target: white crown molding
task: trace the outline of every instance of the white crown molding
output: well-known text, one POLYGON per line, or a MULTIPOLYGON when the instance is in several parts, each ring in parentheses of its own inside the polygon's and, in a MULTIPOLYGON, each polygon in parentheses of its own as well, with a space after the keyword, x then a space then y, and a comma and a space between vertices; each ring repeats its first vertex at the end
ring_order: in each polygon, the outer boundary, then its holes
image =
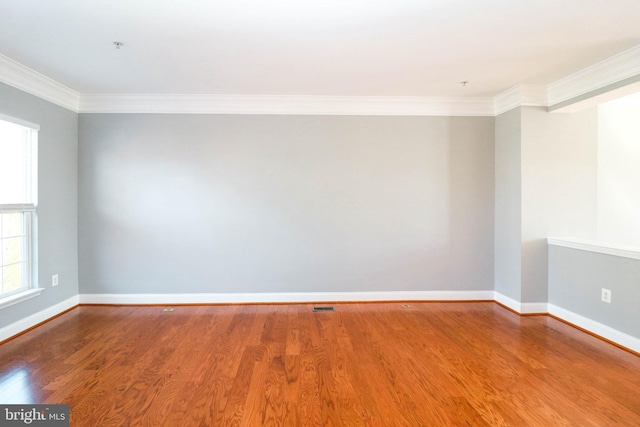
POLYGON ((493 116, 493 100, 489 98, 438 98, 416 97, 360 97, 338 96, 262 96, 240 95, 197 95, 175 94, 87 94, 82 96, 79 111, 83 113, 159 113, 182 114, 282 114, 317 115, 367 115, 438 116, 493 116))
POLYGON ((549 245, 564 247, 603 254, 632 259, 640 260, 640 249, 625 246, 579 239, 563 238, 550 238, 547 239, 549 245))
POLYGON ((463 116, 496 116, 519 106, 553 106, 615 84, 626 84, 625 80, 640 77, 640 45, 625 51, 547 85, 520 84, 493 97, 464 98, 348 96, 285 96, 154 94, 81 94, 5 56, 0 55, 0 81, 73 111, 84 113, 162 113, 185 114, 289 114, 312 115, 463 116))
POLYGON ((547 106, 547 89, 545 85, 521 84, 513 87, 497 95, 493 98, 495 107, 494 115, 496 116, 520 106, 547 106))
POLYGON ((61 106, 72 111, 79 112, 80 94, 48 77, 29 68, 3 55, 0 55, 0 82, 1 82, 61 106))
POLYGON ((640 45, 636 46, 565 77, 548 85, 548 97, 549 105, 552 106, 590 92, 616 83, 635 76, 640 75, 640 45))

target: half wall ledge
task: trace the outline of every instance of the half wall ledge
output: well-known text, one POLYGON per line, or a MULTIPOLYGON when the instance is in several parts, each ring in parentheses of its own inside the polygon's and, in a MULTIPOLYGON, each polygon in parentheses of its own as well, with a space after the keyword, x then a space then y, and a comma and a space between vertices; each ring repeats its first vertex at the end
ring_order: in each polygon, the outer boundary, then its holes
POLYGON ((569 238, 562 238, 550 237, 547 239, 549 245, 559 246, 586 251, 633 259, 640 260, 640 248, 589 240, 569 238))

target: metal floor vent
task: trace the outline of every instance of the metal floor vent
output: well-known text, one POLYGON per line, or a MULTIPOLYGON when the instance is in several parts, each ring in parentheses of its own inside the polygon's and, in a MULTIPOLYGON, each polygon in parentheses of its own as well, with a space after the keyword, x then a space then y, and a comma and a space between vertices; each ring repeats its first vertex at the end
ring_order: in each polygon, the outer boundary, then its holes
POLYGON ((313 309, 314 312, 320 312, 331 311, 335 311, 335 308, 332 306, 314 306, 313 309))

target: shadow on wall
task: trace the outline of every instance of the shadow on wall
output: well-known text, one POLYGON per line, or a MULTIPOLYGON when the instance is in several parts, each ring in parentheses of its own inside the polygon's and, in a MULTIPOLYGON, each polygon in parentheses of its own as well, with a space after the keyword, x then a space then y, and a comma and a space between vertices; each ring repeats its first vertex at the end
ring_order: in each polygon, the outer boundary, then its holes
POLYGON ((546 239, 535 239, 522 242, 522 258, 528 261, 522 264, 522 303, 544 303, 548 301, 548 247, 546 239))

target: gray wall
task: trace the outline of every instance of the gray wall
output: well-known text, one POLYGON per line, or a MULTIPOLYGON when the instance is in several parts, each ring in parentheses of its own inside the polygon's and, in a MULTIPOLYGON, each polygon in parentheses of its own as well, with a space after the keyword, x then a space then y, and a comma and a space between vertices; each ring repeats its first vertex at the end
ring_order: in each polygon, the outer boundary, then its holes
POLYGON ((521 215, 521 135, 522 131, 521 108, 511 110, 496 117, 495 126, 495 290, 517 301, 521 300, 521 215))
POLYGON ((548 297, 548 266, 547 236, 569 236, 575 238, 595 238, 597 222, 597 109, 593 108, 574 113, 549 113, 543 107, 522 107, 522 114, 522 302, 546 302, 548 297))
POLYGON ((548 113, 543 107, 520 107, 496 117, 495 207, 495 290, 521 303, 543 303, 547 301, 548 285, 547 263, 548 258, 546 238, 550 236, 570 236, 576 238, 594 238, 596 229, 597 195, 597 112, 596 108, 570 114, 548 113))
POLYGON ((80 147, 79 167, 80 293, 169 293, 216 292, 493 290, 494 152, 494 118, 394 117, 81 114, 79 123, 80 147))
POLYGON ((39 137, 38 168, 39 203, 37 216, 38 250, 38 272, 39 286, 47 288, 40 296, 0 310, 0 326, 5 326, 78 294, 77 207, 77 191, 78 115, 75 113, 9 86, 0 83, 0 113, 40 125, 39 137), (51 288, 52 274, 59 274, 59 287, 51 288))
POLYGON ((626 258, 556 246, 549 246, 549 303, 553 304, 637 338, 640 338, 640 277, 640 260, 626 258), (601 302, 601 291, 603 287, 612 290, 611 304, 601 302))
POLYGON ((161 115, 80 115, 0 83, 0 113, 39 124, 38 284, 47 289, 38 297, 0 310, 0 325, 7 325, 81 293, 139 293, 352 291, 494 290, 522 302, 548 302, 636 337, 640 336, 638 313, 640 261, 558 247, 550 247, 547 277, 545 236, 595 237, 596 130, 595 109, 572 115, 550 115, 540 108, 522 107, 493 118, 161 115), (611 306, 599 301, 602 286, 614 291, 611 306), (60 274, 60 287, 50 287, 51 274, 60 274))

